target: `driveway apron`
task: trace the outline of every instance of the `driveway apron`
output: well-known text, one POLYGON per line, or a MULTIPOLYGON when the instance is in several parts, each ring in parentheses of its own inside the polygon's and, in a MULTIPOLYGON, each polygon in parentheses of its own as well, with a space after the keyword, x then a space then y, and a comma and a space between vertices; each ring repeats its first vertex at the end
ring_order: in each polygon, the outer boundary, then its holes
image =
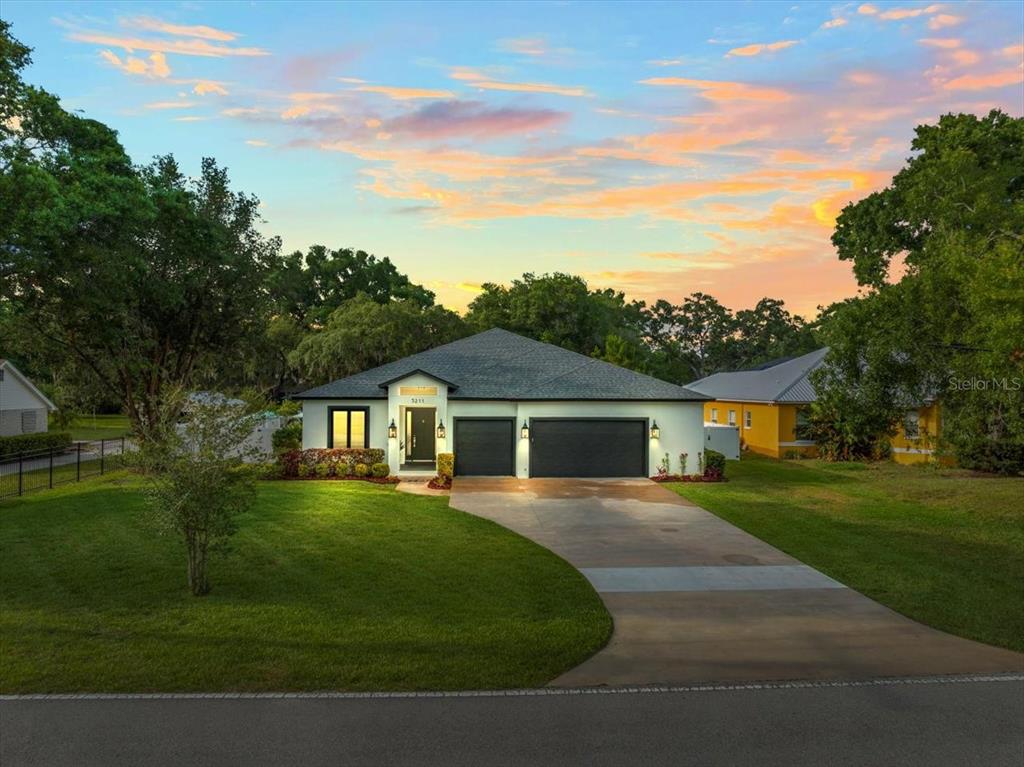
POLYGON ((649 480, 602 480, 458 478, 449 501, 457 509, 490 519, 554 551, 580 570, 595 587, 615 621, 610 644, 587 661, 552 681, 555 686, 653 685, 774 680, 819 680, 1024 671, 1024 655, 959 638, 921 625, 848 588, 649 480))

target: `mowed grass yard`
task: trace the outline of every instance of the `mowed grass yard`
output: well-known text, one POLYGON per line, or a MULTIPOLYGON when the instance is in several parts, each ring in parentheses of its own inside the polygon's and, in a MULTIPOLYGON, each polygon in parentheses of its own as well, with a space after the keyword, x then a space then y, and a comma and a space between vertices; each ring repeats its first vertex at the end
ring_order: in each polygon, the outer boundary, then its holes
POLYGON ((936 628, 998 646, 1024 651, 1024 479, 992 477, 959 470, 880 463, 829 464, 821 461, 778 461, 751 455, 727 464, 727 484, 670 484, 673 491, 847 585, 908 616, 936 628))
POLYGON ((212 594, 202 598, 190 597, 186 586, 184 550, 176 539, 154 536, 143 517, 138 478, 123 473, 0 504, 0 689, 3 693, 105 691, 391 690, 501 688, 542 685, 603 647, 611 632, 611 619, 594 590, 576 570, 550 552, 493 523, 448 508, 447 498, 411 496, 385 486, 352 482, 263 482, 252 510, 241 516, 232 552, 211 562, 212 594))
MULTIPOLYGON (((82 415, 74 418, 70 427, 65 430, 70 432, 73 440, 87 441, 105 439, 117 439, 131 434, 131 427, 128 417, 124 415, 82 415)), ((49 427, 49 431, 63 431, 51 420, 49 427)))

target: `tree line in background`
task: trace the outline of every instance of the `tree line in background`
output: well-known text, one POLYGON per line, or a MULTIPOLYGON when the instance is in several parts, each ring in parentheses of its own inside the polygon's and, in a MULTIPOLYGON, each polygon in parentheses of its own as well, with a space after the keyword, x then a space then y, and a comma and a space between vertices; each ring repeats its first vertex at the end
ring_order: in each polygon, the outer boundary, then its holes
POLYGON ((486 283, 463 316, 438 305, 432 292, 412 282, 389 261, 358 250, 320 246, 283 255, 280 240, 260 233, 257 198, 232 189, 226 170, 209 158, 191 179, 169 155, 135 166, 109 127, 62 109, 56 97, 21 80, 30 53, 0 21, 0 354, 12 357, 68 410, 123 409, 143 435, 159 427, 172 393, 191 388, 260 392, 277 397, 497 326, 678 383, 830 345, 830 365, 818 381, 820 400, 811 417, 820 439, 832 441, 838 455, 860 457, 891 433, 905 409, 930 397, 942 397, 944 435, 963 464, 1018 472, 1024 468, 1024 391, 952 389, 954 379, 1020 380, 1024 363, 1024 206, 1024 121, 1001 114, 945 116, 937 126, 919 127, 912 158, 890 187, 844 209, 833 238, 840 258, 851 261, 865 294, 825 308, 813 324, 789 313, 781 301, 767 298, 734 314, 706 293, 694 293, 680 303, 628 301, 618 290, 592 290, 578 275, 527 273, 507 286, 486 283), (890 282, 892 261, 905 263, 905 277, 890 282))

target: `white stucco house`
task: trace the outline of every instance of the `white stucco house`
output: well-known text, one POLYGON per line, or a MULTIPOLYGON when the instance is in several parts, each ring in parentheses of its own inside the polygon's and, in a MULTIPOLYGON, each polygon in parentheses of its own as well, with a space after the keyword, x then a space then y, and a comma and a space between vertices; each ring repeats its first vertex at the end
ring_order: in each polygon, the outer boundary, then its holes
POLYGON ((48 398, 8 360, 0 358, 0 436, 11 436, 28 433, 46 432, 48 428, 48 414, 56 409, 54 403, 48 398))
POLYGON ((384 449, 392 472, 400 476, 435 474, 437 453, 455 452, 455 475, 538 477, 640 477, 653 475, 667 452, 673 473, 679 471, 679 454, 688 453, 686 472, 697 473, 704 442, 703 403, 708 397, 679 386, 501 329, 492 329, 298 394, 303 403, 303 448, 371 447, 384 449))

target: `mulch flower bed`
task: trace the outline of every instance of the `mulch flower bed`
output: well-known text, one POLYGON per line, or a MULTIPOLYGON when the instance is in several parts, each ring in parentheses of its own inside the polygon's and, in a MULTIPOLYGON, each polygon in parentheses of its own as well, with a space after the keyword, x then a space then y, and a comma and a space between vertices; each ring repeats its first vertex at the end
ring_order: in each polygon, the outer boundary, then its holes
POLYGON ((719 482, 723 482, 727 481, 724 476, 706 475, 687 475, 665 474, 650 477, 651 481, 658 483, 667 482, 700 483, 719 482))
POLYGON ((368 482, 378 484, 396 484, 400 481, 398 477, 393 476, 383 477, 375 477, 369 476, 365 477, 347 476, 334 476, 320 477, 313 475, 307 477, 289 476, 280 477, 281 479, 288 480, 310 481, 314 480, 329 481, 353 481, 368 482))
POLYGON ((437 490, 451 490, 452 482, 451 478, 445 477, 434 477, 426 484, 429 488, 437 490))

